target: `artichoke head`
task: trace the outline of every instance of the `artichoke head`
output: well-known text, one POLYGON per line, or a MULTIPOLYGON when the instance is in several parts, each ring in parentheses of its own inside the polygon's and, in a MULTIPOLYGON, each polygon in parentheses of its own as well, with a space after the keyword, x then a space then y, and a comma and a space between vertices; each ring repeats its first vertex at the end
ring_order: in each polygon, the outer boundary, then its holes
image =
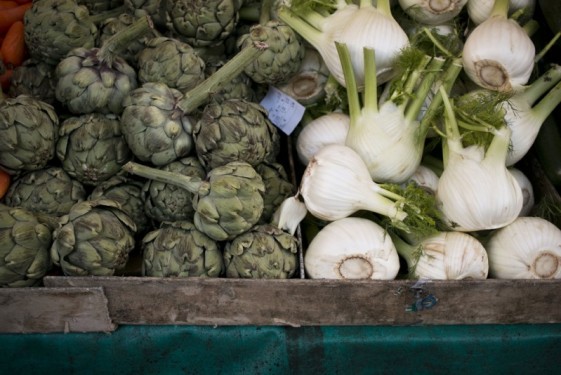
POLYGON ((243 161, 255 166, 267 160, 272 160, 276 159, 280 137, 276 127, 268 120, 266 110, 259 104, 240 99, 229 99, 221 103, 213 102, 206 106, 199 120, 193 128, 196 152, 204 167, 208 170, 221 166, 233 161, 243 161))
POLYGON ((98 29, 90 17, 89 9, 85 6, 79 5, 73 0, 42 0, 34 1, 32 7, 26 12, 24 17, 25 43, 31 57, 51 65, 57 65, 73 48, 94 48, 98 34, 98 29))
POLYGON ((264 200, 264 209, 261 217, 259 221, 260 224, 270 223, 274 213, 284 201, 287 197, 294 195, 296 189, 293 183, 289 181, 288 176, 284 167, 282 164, 274 162, 275 163, 262 163, 256 166, 255 168, 262 178, 265 186, 265 191, 263 196, 264 200))
POLYGON ((0 204, 0 287, 25 287, 38 285, 52 266, 49 251, 52 241, 52 228, 38 220, 32 212, 20 207, 10 207, 0 204))
POLYGON ((145 199, 143 191, 144 182, 137 179, 131 178, 123 174, 118 174, 98 184, 92 191, 87 200, 93 200, 105 198, 113 200, 117 202, 121 205, 121 209, 134 221, 137 229, 137 234, 140 233, 144 234, 149 228, 151 224, 148 216, 145 211, 145 199))
POLYGON ((224 269, 223 257, 221 250, 216 242, 197 229, 190 221, 177 221, 175 222, 164 222, 159 229, 147 233, 142 240, 143 258, 142 274, 146 276, 163 277, 217 277, 221 275, 224 269))
MULTIPOLYGON (((185 220, 192 221, 194 213, 193 202, 194 194, 191 192, 178 186, 155 180, 149 180, 144 186, 143 190, 145 197, 145 211, 148 216, 158 222, 185 220)), ((180 174, 186 176, 204 179, 207 174, 201 164, 196 157, 190 156, 172 162, 160 168, 162 170, 180 174)))
POLYGON ((22 65, 14 68, 8 91, 11 97, 16 97, 20 95, 26 95, 31 96, 51 105, 56 104, 55 89, 57 81, 55 75, 55 67, 51 65, 29 58, 24 61, 22 65))
POLYGON ((261 55, 251 64, 246 67, 244 71, 251 79, 260 84, 267 84, 274 85, 283 83, 287 81, 298 71, 306 53, 305 45, 300 37, 292 28, 287 25, 275 20, 272 20, 263 25, 259 24, 252 27, 248 33, 241 36, 238 40, 238 47, 243 48, 248 45, 257 41, 265 43, 269 45, 269 49, 261 55))
POLYGON ((161 28, 165 26, 165 16, 163 3, 167 0, 123 0, 126 11, 137 16, 142 16, 146 15, 150 16, 154 23, 156 25, 161 28))
POLYGON ((111 114, 94 113, 70 118, 62 122, 59 132, 59 139, 56 146, 57 157, 61 161, 63 169, 72 177, 86 185, 95 185, 110 178, 121 171, 121 167, 132 158, 132 154, 121 132, 120 122, 116 116, 111 114))
POLYGON ((175 1, 165 1, 166 28, 173 33, 177 34, 189 44, 194 47, 201 47, 218 44, 227 38, 235 30, 239 17, 239 10, 242 6, 243 0, 177 0, 175 1))
POLYGON ((230 240, 248 230, 257 223, 261 216, 264 206, 263 196, 265 188, 262 178, 251 165, 245 162, 237 161, 213 169, 207 175, 208 189, 202 189, 195 196, 193 202, 195 210, 194 223, 197 228, 216 241, 230 240))
MULTIPOLYGON (((133 24, 133 23, 141 17, 130 13, 123 13, 116 17, 108 18, 99 25, 100 30, 97 45, 102 46, 110 38, 133 24)), ((152 32, 139 37, 132 41, 121 50, 119 54, 128 64, 136 69, 137 67, 137 55, 145 46, 148 41, 159 34, 156 30, 152 30, 152 32)))
POLYGON ((25 95, 21 95, 15 98, 8 98, 0 101, 0 165, 13 173, 25 170, 37 170, 45 167, 54 156, 59 122, 58 116, 52 106, 35 98, 25 95))
POLYGON ((129 25, 110 37, 98 48, 78 48, 71 50, 63 60, 57 65, 56 70, 58 80, 55 92, 56 98, 73 114, 85 114, 95 112, 121 114, 123 107, 123 99, 129 92, 137 87, 137 78, 136 71, 119 54, 134 42, 145 35, 150 34, 153 29, 153 24, 149 17, 145 16, 135 20, 129 25))
POLYGON ((104 59, 99 48, 76 48, 69 52, 65 58, 56 66, 56 74, 58 78, 55 93, 57 100, 65 106, 72 114, 105 113, 121 114, 123 108, 123 99, 129 92, 137 87, 137 77, 136 72, 123 58, 115 56, 109 61, 104 59))
POLYGON ((181 110, 177 108, 177 103, 183 97, 181 92, 162 83, 150 83, 143 84, 140 88, 131 91, 124 101, 124 109, 121 116, 122 131, 129 146, 134 155, 141 161, 148 161, 154 165, 159 166, 165 165, 179 158, 187 156, 193 149, 192 128, 192 119, 181 110))
POLYGON ((54 216, 62 216, 68 213, 74 204, 86 199, 86 191, 83 185, 78 181, 71 178, 61 167, 53 166, 19 175, 12 183, 4 199, 5 203, 9 206, 14 207, 20 207, 31 211, 43 213, 54 216))
POLYGON ((73 206, 68 215, 62 216, 60 225, 53 233, 53 242, 50 252, 53 263, 60 267, 65 275, 78 276, 96 275, 101 276, 110 276, 125 266, 128 260, 129 253, 133 250, 135 243, 133 235, 136 230, 135 223, 121 208, 117 202, 109 199, 99 199, 80 202, 73 206))
POLYGON ((249 231, 242 234, 225 244, 224 253, 224 261, 226 269, 226 277, 233 278, 253 278, 276 279, 284 279, 291 278, 295 273, 297 269, 297 263, 298 241, 295 236, 283 231, 274 225, 266 224, 255 226, 249 231))
POLYGON ((175 38, 165 37, 161 36, 150 40, 138 55, 138 78, 141 83, 152 82, 160 82, 165 84, 169 87, 185 92, 194 88, 205 79, 205 63, 199 56, 191 46, 175 38))

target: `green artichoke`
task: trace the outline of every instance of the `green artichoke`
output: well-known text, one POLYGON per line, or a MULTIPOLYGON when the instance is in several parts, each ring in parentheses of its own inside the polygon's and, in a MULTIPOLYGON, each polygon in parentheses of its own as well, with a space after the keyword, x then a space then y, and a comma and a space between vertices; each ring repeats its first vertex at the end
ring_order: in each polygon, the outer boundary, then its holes
POLYGON ((263 196, 265 187, 261 177, 250 164, 240 161, 235 161, 213 169, 208 173, 207 178, 210 186, 208 190, 195 195, 193 202, 195 208, 194 221, 195 226, 210 237, 218 241, 229 240, 248 230, 257 223, 261 216, 264 206, 263 196))
POLYGON ((28 172, 17 177, 12 183, 3 201, 9 206, 14 207, 20 207, 35 212, 40 212, 54 216, 61 216, 67 214, 73 205, 86 199, 87 194, 83 185, 79 181, 72 179, 61 167, 53 166, 42 169, 28 172))
POLYGON ((177 34, 189 44, 194 47, 199 47, 219 44, 234 31, 240 17, 238 13, 244 0, 177 0, 164 2, 167 29, 173 33, 177 34))
POLYGON ((64 170, 72 177, 86 185, 95 185, 110 178, 120 172, 123 165, 132 158, 132 154, 121 132, 120 122, 116 116, 111 114, 93 113, 66 119, 62 122, 59 132, 59 139, 56 145, 56 154, 61 163, 64 170))
POLYGON ((276 127, 267 119, 267 111, 259 104, 240 99, 229 99, 219 103, 215 102, 209 104, 205 107, 200 119, 194 126, 193 131, 196 152, 204 167, 209 170, 233 161, 243 161, 255 166, 265 161, 275 160, 279 149, 280 136, 276 127))
POLYGON ((124 5, 126 10, 130 13, 139 16, 146 15, 150 16, 156 26, 161 27, 165 27, 165 18, 164 7, 163 3, 168 0, 124 0, 124 5))
POLYGON ((265 187, 261 177, 249 163, 237 161, 229 163, 223 166, 215 168, 208 173, 205 180, 195 177, 191 177, 180 174, 157 169, 130 162, 123 167, 126 171, 146 178, 160 181, 179 186, 193 193, 193 206, 195 210, 193 221, 197 229, 201 231, 216 241, 229 240, 248 230, 259 221, 264 208, 263 195, 265 187))
POLYGON ((144 234, 151 226, 151 222, 145 211, 145 200, 143 190, 144 182, 137 179, 131 178, 123 174, 118 174, 98 184, 92 191, 87 200, 93 200, 105 198, 113 200, 119 203, 123 211, 135 222, 137 234, 144 234))
POLYGON ((69 213, 61 218, 61 224, 53 233, 53 243, 50 250, 51 257, 55 265, 60 266, 63 273, 70 276, 85 276, 89 275, 104 276, 110 276, 126 265, 129 254, 135 247, 134 234, 136 228, 132 219, 122 210, 117 202, 109 199, 99 199, 80 202, 73 206, 69 213))
POLYGON ((272 20, 264 24, 258 24, 250 28, 250 32, 241 36, 238 41, 238 47, 243 48, 249 44, 257 41, 267 43, 270 48, 252 63, 245 68, 244 72, 254 81, 261 84, 275 85, 283 83, 290 79, 298 71, 303 60, 306 52, 305 46, 298 34, 290 27, 278 21, 272 20))
POLYGON ((283 165, 279 163, 274 162, 272 163, 262 163, 256 166, 255 168, 262 178, 265 186, 265 191, 263 196, 264 202, 264 209, 261 217, 259 223, 263 224, 270 223, 274 213, 286 198, 295 194, 296 189, 293 183, 289 181, 286 171, 283 165))
POLYGON ((28 210, 18 207, 10 207, 0 204, 0 287, 25 287, 39 285, 44 275, 49 271, 52 265, 49 254, 49 250, 52 243, 52 228, 38 220, 36 216, 28 210))
MULTIPOLYGON (((141 17, 127 13, 123 13, 116 17, 107 19, 98 26, 100 30, 97 45, 102 46, 109 39, 123 30, 130 26, 141 17)), ((119 56, 125 60, 131 67, 137 68, 137 55, 145 46, 145 44, 155 36, 160 36, 160 34, 157 30, 153 29, 151 31, 133 40, 120 51, 119 56)))
POLYGON ((193 121, 190 116, 215 93, 234 77, 241 73, 244 67, 255 58, 267 49, 267 45, 255 44, 249 48, 244 48, 217 71, 193 89, 184 94, 179 91, 159 82, 152 82, 144 83, 140 88, 133 90, 128 94, 123 103, 124 109, 121 115, 122 130, 126 140, 134 155, 141 161, 148 161, 152 164, 158 166, 165 165, 179 158, 189 155, 193 149, 192 126, 193 121))
POLYGON ((296 272, 298 263, 297 259, 298 245, 298 241, 295 236, 283 231, 274 225, 265 224, 255 226, 249 231, 242 234, 225 244, 224 253, 224 261, 226 269, 226 277, 233 278, 251 278, 284 279, 291 278, 296 272))
POLYGON ((120 114, 123 109, 123 99, 129 92, 137 87, 137 78, 136 71, 122 58, 116 54, 131 42, 151 30, 151 21, 145 17, 141 17, 131 25, 111 37, 99 48, 77 48, 72 50, 59 63, 56 68, 56 74, 58 78, 55 93, 57 100, 65 106, 74 114, 84 114, 96 112, 120 114))
POLYGON ((224 41, 218 45, 214 46, 202 47, 193 47, 198 56, 205 62, 205 72, 208 76, 208 70, 206 68, 214 66, 223 64, 229 60, 230 56, 234 55, 238 50, 236 44, 236 40, 233 34, 224 41))
POLYGON ((25 95, 2 100, 0 93, 0 166, 14 173, 19 171, 40 169, 45 167, 54 156, 59 122, 58 116, 52 106, 35 98, 25 95))
POLYGON ((63 58, 74 48, 94 48, 98 32, 97 27, 89 12, 88 8, 82 5, 77 5, 76 0, 43 0, 34 2, 32 6, 25 14, 24 18, 25 42, 30 56, 36 60, 55 66, 63 58))
POLYGON ((162 227, 148 233, 142 240, 143 260, 142 274, 146 276, 161 277, 217 277, 221 275, 224 269, 223 257, 221 250, 216 242, 197 229, 191 222, 184 221, 162 223, 162 227))
POLYGON ((160 82, 166 84, 168 87, 176 89, 182 92, 193 89, 204 80, 205 76, 204 72, 205 64, 192 47, 176 38, 162 37, 154 38, 147 42, 145 48, 140 51, 138 55, 137 68, 138 78, 141 83, 152 82, 160 82))
MULTIPOLYGON (((187 220, 192 221, 194 213, 193 202, 193 193, 187 190, 177 186, 159 181, 151 180, 144 185, 143 191, 145 195, 145 210, 146 214, 157 222, 187 220)), ((159 169, 191 177, 196 177, 202 180, 205 178, 206 172, 196 157, 192 156, 179 159, 168 164, 159 169)))
POLYGON ((51 105, 56 105, 55 91, 56 83, 55 70, 54 66, 30 58, 25 60, 22 65, 14 68, 8 91, 11 97, 15 97, 21 95, 26 95, 31 96, 51 105))
POLYGON ((128 145, 135 156, 142 161, 148 161, 152 164, 158 166, 165 165, 179 158, 187 156, 193 150, 192 127, 192 119, 177 107, 177 103, 182 97, 181 91, 170 88, 164 83, 155 83, 145 83, 139 88, 130 92, 123 102, 124 108, 121 118, 121 127, 128 145))
MULTIPOLYGON (((258 102, 256 92, 254 86, 254 82, 243 72, 228 82, 217 92, 212 95, 212 101, 219 103, 229 99, 241 99, 253 102, 258 102)), ((207 75, 213 74, 223 63, 215 63, 212 67, 207 65, 205 71, 207 75)))

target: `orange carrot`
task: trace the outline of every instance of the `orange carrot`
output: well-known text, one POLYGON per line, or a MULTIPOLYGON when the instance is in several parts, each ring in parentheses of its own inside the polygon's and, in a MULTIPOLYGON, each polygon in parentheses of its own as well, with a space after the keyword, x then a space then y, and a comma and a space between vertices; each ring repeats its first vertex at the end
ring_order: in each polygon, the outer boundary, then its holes
POLYGON ((0 0, 0 10, 7 9, 15 7, 19 5, 16 1, 0 0))
POLYGON ((10 185, 11 179, 10 175, 6 172, 4 170, 0 169, 0 199, 3 198, 7 191, 10 185))
POLYGON ((0 33, 6 33, 10 27, 14 22, 19 21, 23 21, 24 15, 27 10, 32 7, 32 3, 27 3, 11 8, 7 9, 3 9, 0 13, 0 33))
POLYGON ((3 59, 4 64, 9 67, 18 67, 23 63, 25 56, 24 24, 22 21, 21 21, 15 21, 9 29, 1 45, 0 49, 3 59))

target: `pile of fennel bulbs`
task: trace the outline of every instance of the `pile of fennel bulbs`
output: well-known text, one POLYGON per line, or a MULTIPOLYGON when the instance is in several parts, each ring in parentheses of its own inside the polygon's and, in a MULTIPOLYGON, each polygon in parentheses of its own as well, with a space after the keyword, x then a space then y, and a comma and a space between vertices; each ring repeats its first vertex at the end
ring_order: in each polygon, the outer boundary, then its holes
POLYGON ((535 2, 513 4, 507 0, 491 1, 486 18, 473 22, 464 1, 450 1, 450 7, 440 17, 429 17, 435 10, 425 9, 427 1, 394 1, 348 3, 344 1, 322 2, 294 1, 279 12, 279 16, 320 52, 332 77, 326 85, 324 99, 307 107, 306 115, 296 130, 295 147, 302 171, 299 189, 294 198, 305 204, 308 214, 301 223, 304 230, 304 257, 306 274, 308 278, 389 280, 397 278, 428 279, 561 278, 561 256, 552 247, 561 231, 551 223, 547 230, 535 230, 529 225, 525 236, 542 238, 524 241, 524 258, 511 246, 499 246, 501 232, 513 226, 522 232, 537 203, 531 180, 525 173, 523 162, 544 119, 554 111, 561 99, 557 61, 541 62, 551 45, 538 53, 534 42, 535 22, 532 18, 536 10, 535 2), (403 44, 388 63, 386 46, 379 45, 380 33, 387 33, 387 45, 405 30, 409 42, 403 44), (379 9, 402 27, 397 31, 389 26, 380 31, 381 23, 373 19, 379 9), (414 216, 419 219, 424 215, 434 220, 431 225, 420 228, 406 222, 414 216), (402 194, 408 188, 421 188, 427 195, 413 197, 402 194), (516 271, 533 263, 544 264, 533 274, 516 271), (513 131, 523 145, 515 146, 518 154, 513 154, 513 131), (398 137, 388 137, 400 127, 409 129, 398 137), (358 17, 359 12, 367 10, 372 17, 358 17), (347 40, 348 30, 353 30, 354 38, 347 40), (472 92, 480 98, 469 101, 472 92), (522 131, 532 135, 524 138, 522 131), (492 247, 493 257, 487 255, 492 247))

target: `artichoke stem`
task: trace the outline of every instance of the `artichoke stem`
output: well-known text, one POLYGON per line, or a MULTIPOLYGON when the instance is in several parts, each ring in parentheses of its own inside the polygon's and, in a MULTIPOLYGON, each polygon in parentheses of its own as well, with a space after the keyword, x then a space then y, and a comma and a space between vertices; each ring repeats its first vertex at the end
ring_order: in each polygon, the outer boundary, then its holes
POLYGON ((265 51, 268 47, 267 43, 259 42, 255 42, 250 46, 244 48, 225 64, 214 73, 193 89, 184 94, 184 98, 176 105, 186 114, 190 114, 206 101, 208 97, 215 93, 237 76, 251 63, 265 51))
POLYGON ((272 6, 273 6, 273 0, 262 0, 261 3, 260 13, 259 22, 260 25, 265 25, 271 18, 270 14, 272 6))
POLYGON ((103 21, 110 18, 115 18, 124 13, 127 9, 125 5, 123 5, 112 9, 92 15, 88 18, 89 21, 97 25, 98 24, 103 21))
POLYGON ((150 32, 154 27, 152 20, 149 16, 143 16, 121 31, 107 39, 100 48, 99 55, 102 60, 110 61, 113 57, 118 55, 134 41, 146 33, 150 32))
POLYGON ((197 177, 191 177, 176 173, 162 170, 133 162, 129 162, 122 166, 122 169, 129 173, 143 177, 151 180, 155 180, 182 188, 192 193, 197 194, 200 192, 209 190, 209 184, 207 181, 203 181, 197 177))
POLYGON ((260 9, 255 7, 252 5, 250 6, 242 6, 239 11, 239 19, 248 22, 255 22, 253 23, 259 22, 260 13, 260 9))

